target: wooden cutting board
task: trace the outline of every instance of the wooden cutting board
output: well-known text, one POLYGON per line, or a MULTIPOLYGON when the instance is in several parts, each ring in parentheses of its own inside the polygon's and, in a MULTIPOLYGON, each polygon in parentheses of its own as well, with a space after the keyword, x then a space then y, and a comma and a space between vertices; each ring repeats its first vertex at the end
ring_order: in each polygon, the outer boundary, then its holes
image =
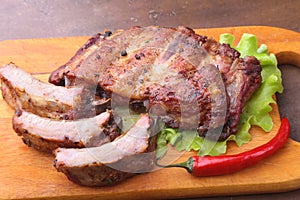
MULTIPOLYGON (((56 169, 52 166, 54 156, 36 151, 24 145, 20 138, 12 131, 11 120, 14 111, 0 98, 0 153, 1 157, 0 168, 0 193, 1 199, 107 199, 154 199, 227 195, 276 192, 286 191, 300 188, 300 144, 290 139, 285 147, 273 156, 252 167, 231 175, 201 178, 192 177, 184 169, 164 169, 149 173, 136 176, 112 187, 92 188, 79 186, 67 180, 64 174, 56 172, 56 169)), ((25 70, 34 74, 39 78, 46 81, 50 72, 66 62, 89 37, 71 37, 67 38, 35 39, 4 41, 0 42, 0 64, 6 64, 12 61, 25 70)), ((204 29, 197 29, 197 33, 210 36, 218 40, 221 33, 233 33, 238 40, 243 33, 251 33, 256 35, 260 43, 265 43, 269 48, 270 52, 275 53, 280 63, 286 63, 300 66, 300 33, 272 27, 239 27, 204 29)), ((279 112, 277 106, 273 105, 274 109, 271 113, 274 121, 274 129, 269 133, 265 133, 255 126, 251 130, 253 138, 250 143, 239 148, 232 144, 228 147, 228 154, 232 154, 247 150, 267 142, 275 135, 280 123, 279 112)))

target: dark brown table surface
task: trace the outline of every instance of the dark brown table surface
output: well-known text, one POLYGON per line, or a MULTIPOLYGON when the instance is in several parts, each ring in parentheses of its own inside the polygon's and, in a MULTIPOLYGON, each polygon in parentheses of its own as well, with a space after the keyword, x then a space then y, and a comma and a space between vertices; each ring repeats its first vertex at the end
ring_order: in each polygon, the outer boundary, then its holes
MULTIPOLYGON (((34 0, 0 0, 0 40, 32 38, 64 37, 71 36, 81 36, 92 35, 105 29, 114 30, 128 28, 135 25, 144 26, 150 25, 171 26, 185 25, 194 28, 203 28, 251 25, 262 25, 280 27, 300 32, 300 1, 296 0, 254 0, 250 1, 242 0, 158 0, 151 1, 147 0, 34 0)), ((300 141, 300 122, 298 117, 300 114, 300 95, 299 91, 300 81, 300 70, 295 66, 286 65, 279 67, 282 69, 285 91, 278 98, 281 114, 290 118, 292 127, 292 138, 300 141)), ((236 196, 201 198, 197 199, 217 200, 219 199, 238 200, 250 200, 270 199, 274 200, 291 199, 300 199, 300 187, 299 190, 283 193, 236 196)))

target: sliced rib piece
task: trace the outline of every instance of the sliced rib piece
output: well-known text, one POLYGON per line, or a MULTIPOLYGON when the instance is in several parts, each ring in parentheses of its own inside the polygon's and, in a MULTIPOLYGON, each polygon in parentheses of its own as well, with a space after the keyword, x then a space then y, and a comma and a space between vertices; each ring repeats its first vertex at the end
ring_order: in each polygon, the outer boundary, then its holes
POLYGON ((74 147, 80 148, 84 147, 99 146, 110 141, 119 136, 118 130, 109 130, 110 126, 108 123, 111 118, 111 113, 107 112, 101 113, 101 114, 91 118, 82 119, 73 121, 69 120, 55 120, 38 116, 34 114, 23 111, 17 111, 13 118, 13 127, 17 134, 22 137, 24 143, 38 150, 51 153, 55 149, 59 147, 74 147))
POLYGON ((95 147, 79 149, 65 148, 59 148, 55 151, 56 157, 54 163, 54 165, 59 172, 63 172, 70 180, 81 185, 90 186, 102 186, 115 184, 137 173, 149 172, 152 169, 154 156, 155 142, 153 142, 155 137, 151 137, 151 131, 149 130, 151 121, 148 115, 144 113, 128 131, 117 138, 112 142, 103 145, 99 147, 95 147))
POLYGON ((34 113, 41 116, 46 117, 58 119, 66 118, 67 119, 73 119, 76 112, 76 110, 82 102, 81 97, 83 93, 83 87, 75 87, 71 88, 63 87, 56 86, 51 84, 42 82, 35 78, 30 74, 24 71, 12 63, 11 63, 0 68, 1 87, 2 93, 4 99, 13 109, 18 110, 23 110, 34 113))
POLYGON ((219 43, 212 39, 195 34, 193 30, 183 27, 171 28, 154 27, 134 27, 128 30, 120 31, 108 37, 92 38, 88 43, 88 48, 81 48, 70 61, 53 72, 49 78, 49 82, 60 85, 97 86, 103 96, 111 97, 118 96, 131 99, 135 103, 128 106, 137 110, 158 110, 168 126, 176 128, 198 127, 199 134, 204 136, 208 129, 219 129, 223 130, 219 139, 224 139, 237 132, 237 127, 242 109, 246 101, 260 84, 261 80, 261 67, 259 61, 253 57, 240 58, 240 54, 228 45, 219 43), (223 116, 213 111, 220 111, 220 107, 226 107, 223 116), (206 76, 218 77, 222 79, 214 81, 206 76), (226 94, 215 96, 219 91, 225 91, 226 94), (210 70, 213 65, 220 74, 216 75, 216 70, 210 70), (226 99, 219 102, 221 96, 226 99), (212 107, 219 104, 219 108, 212 107), (201 75, 203 71, 207 76, 201 75), (225 120, 220 120, 221 116, 225 120), (190 107, 184 105, 191 105, 190 107))

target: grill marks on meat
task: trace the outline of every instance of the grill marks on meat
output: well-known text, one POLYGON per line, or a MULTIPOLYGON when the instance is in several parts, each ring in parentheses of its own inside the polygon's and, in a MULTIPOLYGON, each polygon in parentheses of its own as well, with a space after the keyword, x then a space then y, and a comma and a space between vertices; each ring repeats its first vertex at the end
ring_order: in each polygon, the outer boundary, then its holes
POLYGON ((87 147, 100 146, 105 143, 109 142, 116 138, 120 134, 118 129, 112 130, 112 124, 108 125, 112 117, 110 112, 104 112, 99 115, 95 116, 95 117, 77 120, 55 120, 38 116, 34 114, 23 111, 17 111, 13 118, 13 128, 19 136, 22 136, 22 139, 26 145, 33 147, 38 150, 50 153, 55 149, 59 147, 67 147, 80 148, 87 147))
POLYGON ((151 125, 151 120, 147 114, 143 114, 130 129, 112 142, 103 145, 98 147, 78 149, 66 148, 59 148, 55 151, 56 157, 54 163, 54 165, 58 171, 63 172, 68 178, 70 180, 81 185, 90 186, 102 186, 115 184, 137 173, 147 172, 149 170, 153 167, 153 162, 155 155, 152 151, 154 151, 155 147, 151 141, 156 139, 152 137, 149 129, 151 125))
POLYGON ((240 114, 247 99, 259 85, 261 81, 259 62, 253 57, 239 58, 240 54, 226 44, 220 44, 214 40, 195 34, 193 30, 184 27, 172 28, 150 27, 142 28, 137 26, 125 31, 120 31, 106 38, 92 39, 85 51, 86 58, 81 60, 82 49, 77 53, 70 62, 53 72, 48 80, 56 85, 66 78, 69 85, 75 85, 100 88, 108 96, 114 100, 113 95, 131 99, 134 104, 128 106, 137 110, 145 110, 149 112, 158 112, 169 126, 175 128, 198 127, 199 134, 204 136, 208 129, 218 129, 223 126, 222 135, 218 138, 222 140, 236 133, 240 114), (210 77, 219 78, 216 81, 210 77), (127 54, 120 54, 125 50, 127 54), (136 108, 143 105, 145 108, 136 108), (212 66, 218 70, 212 70, 212 66), (222 96, 219 92, 225 92, 222 96))
POLYGON ((13 109, 18 110, 23 110, 34 113, 41 116, 46 117, 57 119, 65 118, 70 119, 74 118, 74 114, 76 113, 76 110, 82 102, 83 87, 66 88, 68 87, 60 87, 47 83, 42 82, 35 78, 12 63, 11 63, 0 68, 1 87, 2 93, 4 99, 13 109))
POLYGON ((226 90, 228 95, 229 105, 228 118, 227 122, 224 127, 223 132, 221 136, 220 140, 227 138, 230 134, 238 132, 237 128, 242 110, 245 104, 252 94, 259 86, 261 82, 261 67, 259 62, 256 58, 251 56, 247 56, 243 59, 239 57, 240 53, 233 49, 227 44, 220 44, 212 40, 208 40, 203 46, 207 50, 214 60, 215 65, 219 67, 218 68, 223 77, 226 90))

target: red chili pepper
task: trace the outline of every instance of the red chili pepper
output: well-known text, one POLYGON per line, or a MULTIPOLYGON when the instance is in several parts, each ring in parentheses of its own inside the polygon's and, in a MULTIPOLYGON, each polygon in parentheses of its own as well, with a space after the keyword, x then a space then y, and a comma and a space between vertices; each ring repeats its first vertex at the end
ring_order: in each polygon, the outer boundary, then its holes
POLYGON ((283 147, 289 137, 290 131, 290 124, 287 118, 282 118, 281 125, 275 137, 268 142, 251 150, 238 154, 233 155, 213 156, 204 156, 206 157, 194 156, 190 157, 186 162, 164 166, 157 164, 158 166, 165 167, 180 167, 184 168, 193 175, 198 176, 211 176, 229 174, 243 169, 253 165, 257 163, 263 159, 273 154, 282 147, 283 147))

